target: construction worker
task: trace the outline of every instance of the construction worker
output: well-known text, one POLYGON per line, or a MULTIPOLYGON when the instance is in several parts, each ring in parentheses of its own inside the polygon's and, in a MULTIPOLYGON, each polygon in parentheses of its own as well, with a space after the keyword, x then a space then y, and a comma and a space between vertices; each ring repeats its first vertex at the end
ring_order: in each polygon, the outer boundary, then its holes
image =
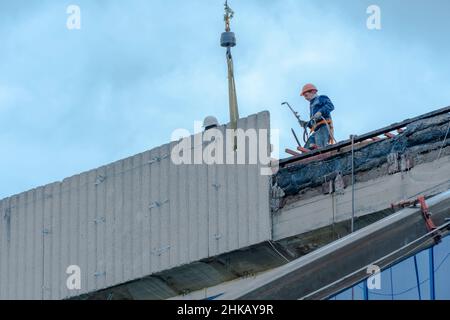
POLYGON ((302 125, 310 128, 311 134, 304 147, 308 149, 313 149, 325 147, 329 144, 333 144, 334 140, 333 124, 331 117, 331 113, 334 109, 334 105, 328 97, 324 95, 317 95, 318 89, 312 84, 306 84, 302 89, 301 94, 306 100, 310 102, 310 122, 302 121, 302 125))
POLYGON ((213 116, 208 116, 204 119, 203 123, 203 127, 205 131, 209 130, 210 129, 217 128, 219 125, 217 118, 216 118, 213 116))

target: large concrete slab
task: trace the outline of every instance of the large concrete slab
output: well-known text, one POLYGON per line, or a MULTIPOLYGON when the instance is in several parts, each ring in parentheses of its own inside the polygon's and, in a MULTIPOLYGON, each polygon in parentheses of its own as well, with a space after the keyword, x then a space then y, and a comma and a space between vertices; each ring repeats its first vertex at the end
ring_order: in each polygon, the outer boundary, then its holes
MULTIPOLYGON (((382 176, 369 181, 355 184, 355 216, 359 217, 390 208, 392 203, 411 198, 420 194, 431 196, 450 189, 450 155, 435 161, 418 165, 408 171, 395 174, 382 176)), ((341 192, 325 195, 321 195, 303 200, 299 200, 288 205, 273 215, 273 240, 278 240, 304 233, 338 222, 350 219, 352 215, 352 196, 351 185, 341 192)))
MULTIPOLYGON (((149 275, 266 241, 271 239, 271 226, 269 202, 269 176, 261 174, 262 163, 242 165, 208 164, 188 164, 176 165, 171 159, 171 150, 178 142, 173 142, 159 147, 72 177, 7 198, 0 201, 0 299, 59 299, 68 298, 110 287, 149 275), (66 271, 72 264, 81 268, 81 289, 69 290, 66 284, 69 275, 66 271)), ((264 129, 266 141, 270 141, 270 116, 268 112, 262 112, 239 120, 238 129, 264 129)), ((224 125, 217 128, 225 138, 201 143, 225 148, 227 136, 223 133, 229 126, 224 125)), ((268 149, 269 145, 257 141, 259 147, 268 149)), ((198 134, 189 138, 195 145, 198 134)), ((247 144, 245 153, 248 157, 248 148, 253 147, 247 144)))

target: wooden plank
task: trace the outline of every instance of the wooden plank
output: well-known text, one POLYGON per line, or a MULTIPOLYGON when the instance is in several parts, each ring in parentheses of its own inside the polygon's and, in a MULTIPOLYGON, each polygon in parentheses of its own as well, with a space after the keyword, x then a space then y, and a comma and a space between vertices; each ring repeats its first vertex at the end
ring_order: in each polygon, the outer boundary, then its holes
POLYGON ((296 156, 300 155, 301 154, 288 148, 287 149, 286 147, 285 152, 291 155, 296 156))
POLYGON ((297 146, 297 150, 303 153, 304 154, 311 152, 312 150, 310 149, 299 146, 298 148, 297 146))

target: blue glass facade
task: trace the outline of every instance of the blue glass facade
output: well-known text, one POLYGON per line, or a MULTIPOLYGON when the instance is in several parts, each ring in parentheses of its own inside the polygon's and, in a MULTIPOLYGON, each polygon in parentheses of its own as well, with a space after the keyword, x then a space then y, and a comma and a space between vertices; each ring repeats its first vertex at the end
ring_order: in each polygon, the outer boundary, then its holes
POLYGON ((330 298, 332 300, 436 300, 450 300, 450 236, 443 238, 441 243, 423 251, 386 269, 381 272, 381 284, 380 289, 369 289, 367 283, 367 279, 350 288, 330 298))

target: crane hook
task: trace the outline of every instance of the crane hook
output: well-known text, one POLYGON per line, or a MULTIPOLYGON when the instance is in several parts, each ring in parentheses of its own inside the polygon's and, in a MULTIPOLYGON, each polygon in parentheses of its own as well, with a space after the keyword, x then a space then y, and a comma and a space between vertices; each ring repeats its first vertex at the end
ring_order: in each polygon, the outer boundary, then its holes
POLYGON ((234 12, 228 5, 228 4, 227 0, 226 0, 224 5, 225 9, 224 19, 225 23, 225 28, 228 33, 230 30, 230 21, 233 17, 234 16, 234 12))

